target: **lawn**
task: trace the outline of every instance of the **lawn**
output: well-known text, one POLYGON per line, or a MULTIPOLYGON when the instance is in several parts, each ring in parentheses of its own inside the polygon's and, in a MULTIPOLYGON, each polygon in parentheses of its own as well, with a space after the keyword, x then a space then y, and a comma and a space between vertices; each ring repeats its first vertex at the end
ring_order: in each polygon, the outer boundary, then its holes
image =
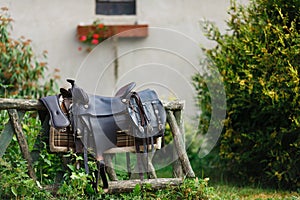
POLYGON ((234 200, 267 200, 265 199, 272 200, 282 200, 280 199, 289 200, 296 200, 300 199, 300 193, 298 192, 281 191, 269 189, 265 189, 252 187, 240 187, 229 185, 222 185, 214 184, 213 187, 215 192, 215 196, 213 195, 212 194, 211 199, 234 200))

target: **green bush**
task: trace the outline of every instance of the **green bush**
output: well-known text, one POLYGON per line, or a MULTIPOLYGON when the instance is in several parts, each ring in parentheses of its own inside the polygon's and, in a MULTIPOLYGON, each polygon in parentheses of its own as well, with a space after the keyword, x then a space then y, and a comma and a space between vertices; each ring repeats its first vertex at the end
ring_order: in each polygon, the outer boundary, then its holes
POLYGON ((55 77, 48 80, 44 80, 44 74, 47 69, 47 63, 45 60, 47 52, 45 51, 39 56, 34 54, 33 49, 31 45, 31 40, 22 37, 18 39, 11 38, 11 32, 13 19, 9 16, 8 9, 4 7, 5 8, 1 8, 0 15, 0 97, 6 97, 17 96, 27 98, 37 98, 43 96, 52 91, 55 85, 55 78, 59 78, 58 75, 52 76, 55 77))
MULTIPOLYGON (((227 114, 224 123, 224 131, 219 142, 219 155, 221 159, 220 167, 232 177, 249 182, 261 183, 265 185, 295 189, 300 187, 300 87, 299 83, 300 61, 300 1, 296 0, 285 1, 281 0, 252 0, 248 6, 241 6, 232 1, 229 11, 230 18, 227 24, 230 30, 226 33, 221 33, 216 26, 208 22, 203 25, 207 38, 216 42, 216 47, 204 50, 211 64, 217 67, 223 78, 227 99, 227 114)), ((206 131, 210 117, 210 102, 208 97, 209 93, 204 80, 211 75, 209 73, 202 75, 195 75, 194 80, 195 87, 199 94, 199 104, 203 111, 200 121, 202 134, 206 131)))

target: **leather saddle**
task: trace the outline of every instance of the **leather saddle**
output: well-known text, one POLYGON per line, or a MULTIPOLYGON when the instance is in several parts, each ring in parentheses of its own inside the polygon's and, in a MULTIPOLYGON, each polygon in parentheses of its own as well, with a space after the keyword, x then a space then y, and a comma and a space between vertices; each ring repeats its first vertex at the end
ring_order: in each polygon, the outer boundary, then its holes
POLYGON ((96 95, 88 94, 81 88, 77 86, 73 80, 66 80, 73 86, 68 90, 63 89, 59 90, 62 94, 40 98, 47 108, 51 117, 51 123, 54 128, 64 128, 68 126, 71 126, 76 135, 80 138, 83 144, 96 155, 100 155, 106 150, 116 146, 116 133, 119 131, 123 131, 137 138, 143 138, 158 137, 163 135, 166 120, 166 116, 164 108, 155 91, 150 89, 148 89, 138 92, 134 92, 132 91, 136 84, 132 82, 120 88, 114 97, 107 97, 96 95), (59 99, 62 97, 72 99, 72 103, 69 117, 62 111, 59 99))
MULTIPOLYGON (((114 97, 107 97, 96 95, 87 94, 83 89, 77 86, 73 80, 66 80, 73 86, 68 90, 64 89, 60 89, 60 94, 58 95, 44 97, 39 100, 46 106, 50 115, 51 126, 57 129, 62 129, 66 128, 68 133, 73 134, 76 152, 83 152, 86 172, 88 173, 87 154, 88 151, 93 154, 96 159, 103 156, 103 152, 111 148, 116 147, 117 141, 117 133, 121 131, 134 137, 136 152, 140 152, 140 144, 144 144, 144 152, 148 152, 148 144, 150 138, 153 152, 153 145, 154 137, 158 137, 163 136, 165 128, 166 118, 166 114, 164 108, 155 91, 148 89, 138 92, 132 91, 135 86, 134 82, 128 84, 119 89, 114 97)), ((107 189, 108 185, 104 170, 105 164, 101 160, 96 162, 98 169, 96 179, 95 188, 97 192, 99 173, 103 181, 103 187, 107 189)), ((141 172, 139 177, 143 179, 141 172)))

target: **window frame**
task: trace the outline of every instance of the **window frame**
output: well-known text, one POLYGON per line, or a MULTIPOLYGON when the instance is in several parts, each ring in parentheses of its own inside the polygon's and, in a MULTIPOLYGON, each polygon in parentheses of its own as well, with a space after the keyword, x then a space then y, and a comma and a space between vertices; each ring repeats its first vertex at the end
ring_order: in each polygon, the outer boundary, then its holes
POLYGON ((136 16, 137 12, 136 0, 95 0, 95 13, 96 15, 111 16, 136 16))

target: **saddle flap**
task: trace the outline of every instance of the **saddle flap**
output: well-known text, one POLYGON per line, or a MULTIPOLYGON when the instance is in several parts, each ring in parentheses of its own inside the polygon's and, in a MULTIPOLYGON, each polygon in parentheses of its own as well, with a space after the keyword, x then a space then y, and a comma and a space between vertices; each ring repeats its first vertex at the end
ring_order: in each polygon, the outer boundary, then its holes
POLYGON ((49 96, 41 98, 40 99, 40 100, 46 107, 50 115, 51 119, 51 124, 52 124, 54 128, 64 128, 70 125, 70 121, 68 119, 62 111, 60 106, 59 103, 59 96, 57 95, 53 95, 55 96, 49 96))
POLYGON ((166 119, 166 115, 164 107, 159 99, 157 93, 153 90, 147 89, 137 93, 138 98, 130 98, 130 106, 128 106, 128 112, 132 123, 136 128, 136 132, 135 130, 134 136, 142 138, 147 137, 157 136, 163 134, 165 127, 166 119), (136 101, 141 101, 139 102, 136 101))

